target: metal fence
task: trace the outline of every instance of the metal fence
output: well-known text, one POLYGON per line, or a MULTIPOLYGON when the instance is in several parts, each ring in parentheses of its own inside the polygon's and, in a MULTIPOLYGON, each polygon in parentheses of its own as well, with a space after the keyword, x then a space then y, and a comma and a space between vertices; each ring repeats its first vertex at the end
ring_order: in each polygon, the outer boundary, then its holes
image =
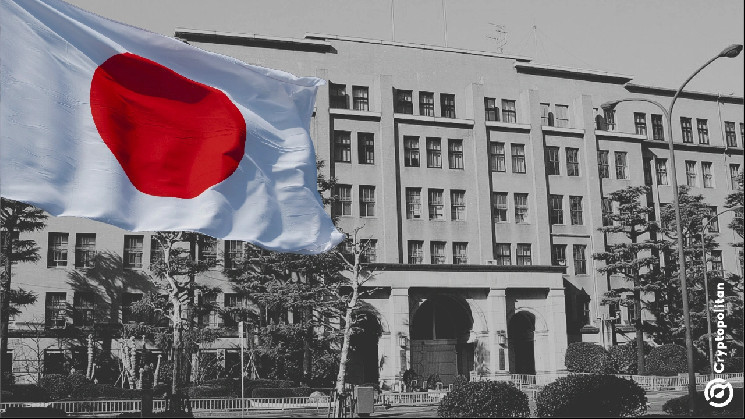
POLYGON ((376 396, 375 400, 375 404, 380 405, 424 405, 439 404, 442 399, 447 395, 448 391, 438 391, 436 392, 418 392, 396 393, 381 393, 376 396))

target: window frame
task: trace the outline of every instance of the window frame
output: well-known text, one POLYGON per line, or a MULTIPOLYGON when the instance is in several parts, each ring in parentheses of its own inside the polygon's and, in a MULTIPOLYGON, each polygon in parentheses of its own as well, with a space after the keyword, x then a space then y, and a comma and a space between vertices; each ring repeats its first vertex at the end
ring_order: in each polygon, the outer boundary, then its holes
POLYGON ((358 86, 352 85, 353 99, 353 109, 356 111, 369 111, 369 86, 358 86))
POLYGON ((712 162, 701 161, 702 182, 702 186, 705 188, 715 188, 715 182, 713 172, 712 162))
POLYGON ((681 127, 681 135, 683 143, 693 143, 692 119, 687 117, 680 117, 681 127))
POLYGON ((419 114, 422 116, 435 117, 435 104, 434 93, 426 91, 419 91, 419 114))
POLYGON ((61 232, 48 232, 47 267, 52 268, 68 267, 69 255, 69 233, 61 232), (58 244, 56 238, 58 237, 60 239, 58 244))
POLYGON ((447 263, 446 256, 446 242, 442 241, 430 241, 430 255, 431 257, 430 264, 435 265, 442 265, 447 263))
POLYGON ((652 128, 653 140, 658 141, 665 141, 664 126, 663 119, 661 114, 651 114, 651 124, 652 128))
POLYGON ((419 141, 419 137, 413 136, 404 136, 404 167, 420 167, 420 156, 419 141), (415 142, 415 148, 413 146, 415 142))
POLYGON ((440 97, 441 117, 455 119, 456 117, 456 107, 455 94, 441 93, 440 97))
POLYGON ((444 189, 428 188, 428 213, 430 221, 436 221, 445 220, 444 213, 444 189))
POLYGON ((621 151, 614 151, 614 157, 616 177, 617 180, 628 180, 628 153, 621 151))
POLYGON ((375 164, 375 142, 373 133, 365 132, 357 132, 358 148, 358 164, 373 165, 375 164))
POLYGON ((396 100, 395 113, 413 115, 413 90, 406 90, 396 89, 395 102, 396 100))
POLYGON ((466 221, 466 209, 465 190, 450 190, 451 210, 451 221, 466 221))
POLYGON ((427 157, 427 168, 442 168, 442 146, 440 137, 426 137, 427 157))
POLYGON ((527 168, 525 150, 525 144, 511 143, 512 169, 512 173, 523 174, 527 174, 527 168))
POLYGON ((468 264, 468 242, 453 242, 452 244, 453 252, 453 256, 452 263, 456 265, 461 265, 468 264))
POLYGON ((648 136, 646 118, 646 113, 640 112, 634 112, 634 117, 635 135, 641 135, 648 136))
POLYGON ((560 154, 560 147, 552 146, 547 146, 546 149, 547 156, 547 160, 546 171, 548 176, 554 175, 558 176, 561 175, 560 170, 561 163, 560 154))
POLYGON ((460 170, 464 170, 463 139, 448 139, 448 153, 449 169, 460 170))
POLYGON ((554 109, 555 109, 554 122, 556 127, 563 128, 569 128, 570 126, 569 106, 561 104, 555 104, 554 109))
POLYGON ((346 91, 346 85, 329 82, 329 107, 333 109, 349 109, 348 95, 346 91))
POLYGON ((511 250, 511 243, 495 243, 495 259, 496 265, 501 266, 508 266, 512 265, 511 250), (503 263, 506 261, 508 263, 503 263), (506 250, 506 253, 503 251, 506 250))
POLYGON ((351 163, 351 132, 343 130, 334 130, 334 163, 351 163))
POLYGON ((489 143, 490 169, 491 172, 506 172, 506 157, 505 144, 506 143, 502 142, 493 141, 489 143), (501 153, 499 153, 500 149, 501 145, 501 153))
POLYGON ((528 193, 514 193, 513 196, 515 209, 515 213, 514 215, 516 224, 529 224, 529 210, 528 193))
POLYGON ((571 225, 584 225, 583 208, 583 196, 569 196, 570 208, 570 217, 571 225))
POLYGON ((574 271, 575 275, 587 275, 587 265, 586 250, 587 246, 582 244, 573 244, 573 253, 574 271))
POLYGON ((567 170, 567 176, 575 177, 580 176, 579 149, 578 148, 565 147, 567 170))
POLYGON ((552 244, 552 265, 557 266, 567 266, 566 253, 567 244, 552 244))
POLYGON ((332 214, 335 216, 352 216, 352 204, 353 200, 352 193, 352 185, 344 184, 336 184, 334 187, 334 194, 336 198, 332 205, 332 214))
POLYGON ((502 99, 502 121, 508 123, 517 123, 516 100, 502 99))
POLYGON ((421 187, 405 187, 406 211, 406 219, 421 219, 421 187))
POLYGON ((143 269, 144 245, 144 235, 124 235, 123 264, 124 269, 143 269), (132 244, 129 240, 135 240, 134 247, 132 244), (139 239, 139 247, 137 244, 137 239, 139 239), (138 260, 138 254, 139 256, 139 263, 138 260))
POLYGON ((516 247, 516 266, 532 266, 532 245, 528 243, 518 243, 516 247))
POLYGON ((96 251, 96 233, 76 233, 75 256, 75 269, 85 269, 93 267, 96 251), (84 239, 89 239, 90 241, 86 243, 84 239))
POLYGON ((508 192, 492 192, 492 197, 493 201, 492 205, 493 213, 493 223, 509 223, 508 216, 509 209, 508 206, 508 192), (501 217, 502 213, 505 216, 501 217))
POLYGON ((496 104, 496 98, 484 97, 485 117, 485 121, 490 121, 499 122, 499 109, 496 104))
POLYGON ((598 150, 598 165, 599 177, 602 179, 609 179, 610 177, 609 166, 610 168, 609 161, 609 150, 598 150))
POLYGON ((423 248, 423 241, 419 240, 408 240, 408 264, 423 264, 423 259, 424 255, 423 248))
POLYGON ((375 213, 376 189, 374 185, 359 185, 359 192, 360 217, 371 218, 376 216, 375 213))
POLYGON ((658 185, 669 185, 668 170, 668 158, 656 158, 655 160, 656 180, 658 185))
POLYGON ((549 194, 549 225, 564 225, 563 197, 563 195, 555 194, 549 194))
POLYGON ((706 145, 710 144, 709 132, 708 127, 708 119, 697 118, 697 130, 698 134, 699 144, 704 144, 706 145))

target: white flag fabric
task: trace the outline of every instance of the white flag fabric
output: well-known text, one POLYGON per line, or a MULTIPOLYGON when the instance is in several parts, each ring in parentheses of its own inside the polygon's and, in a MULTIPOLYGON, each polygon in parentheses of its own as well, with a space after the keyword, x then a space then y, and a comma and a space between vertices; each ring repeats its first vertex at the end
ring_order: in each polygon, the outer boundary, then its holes
POLYGON ((54 215, 91 218, 132 231, 196 231, 218 238, 248 241, 271 250, 314 254, 330 250, 344 238, 326 213, 317 190, 315 154, 308 132, 318 86, 325 82, 316 78, 299 78, 287 73, 250 65, 226 56, 207 52, 176 40, 98 16, 58 0, 0 0, 0 193, 3 197, 30 203, 54 215))

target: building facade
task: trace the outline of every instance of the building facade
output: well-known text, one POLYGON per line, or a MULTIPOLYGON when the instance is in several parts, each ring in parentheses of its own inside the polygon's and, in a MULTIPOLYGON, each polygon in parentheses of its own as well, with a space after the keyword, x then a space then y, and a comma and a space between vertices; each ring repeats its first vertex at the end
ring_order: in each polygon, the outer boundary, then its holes
MULTIPOLYGON (((296 39, 178 29, 175 36, 200 48, 228 55, 249 63, 329 80, 319 92, 310 129, 319 159, 325 161, 325 175, 336 177, 338 202, 329 211, 339 217, 339 226, 348 233, 358 227, 371 245, 365 256, 376 271, 362 309, 369 320, 352 361, 352 381, 396 383, 407 368, 425 378, 435 373, 447 385, 458 375, 530 374, 563 370, 567 342, 585 341, 608 345, 634 338, 633 312, 600 304, 605 291, 622 285, 625 279, 598 273, 599 264, 591 257, 613 239, 600 232, 608 194, 631 185, 649 185, 653 191, 647 199, 659 218, 660 207, 673 201, 669 172, 676 169, 681 182, 721 210, 743 167, 743 98, 690 91, 679 99, 673 119, 677 167, 669 167, 666 124, 658 108, 642 102, 621 103, 613 114, 600 108, 605 101, 634 97, 669 103, 673 90, 634 84, 631 76, 533 63, 529 58, 493 53, 318 34, 296 39)), ((18 375, 28 374, 29 359, 44 358, 49 372, 55 358, 68 351, 50 330, 72 323, 104 323, 114 325, 128 321, 127 305, 151 288, 148 266, 155 254, 149 233, 132 233, 89 220, 51 217, 44 231, 27 235, 43 249, 41 262, 14 266, 13 284, 38 293, 40 300, 11 323, 13 369, 18 375), (112 263, 105 269, 91 269, 86 265, 93 254, 108 254, 112 263), (43 343, 28 351, 33 336, 43 343)), ((725 271, 738 272, 734 233, 726 227, 733 216, 725 213, 718 219, 720 248, 712 257, 725 271)), ((199 242, 194 254, 228 263, 238 242, 199 242)), ((224 289, 219 304, 235 304, 234 292, 218 268, 202 274, 198 280, 224 289)), ((236 338, 224 337, 205 349, 235 358, 236 338)))

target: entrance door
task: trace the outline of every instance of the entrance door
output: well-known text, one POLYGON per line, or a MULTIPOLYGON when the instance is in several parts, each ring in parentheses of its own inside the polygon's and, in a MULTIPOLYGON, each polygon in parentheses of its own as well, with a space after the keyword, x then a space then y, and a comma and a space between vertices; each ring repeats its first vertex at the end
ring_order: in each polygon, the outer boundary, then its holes
POLYGON ((510 359, 510 372, 514 374, 535 374, 535 337, 534 339, 535 321, 533 315, 527 312, 517 312, 510 320, 508 327, 508 336, 509 340, 508 344, 510 359))

